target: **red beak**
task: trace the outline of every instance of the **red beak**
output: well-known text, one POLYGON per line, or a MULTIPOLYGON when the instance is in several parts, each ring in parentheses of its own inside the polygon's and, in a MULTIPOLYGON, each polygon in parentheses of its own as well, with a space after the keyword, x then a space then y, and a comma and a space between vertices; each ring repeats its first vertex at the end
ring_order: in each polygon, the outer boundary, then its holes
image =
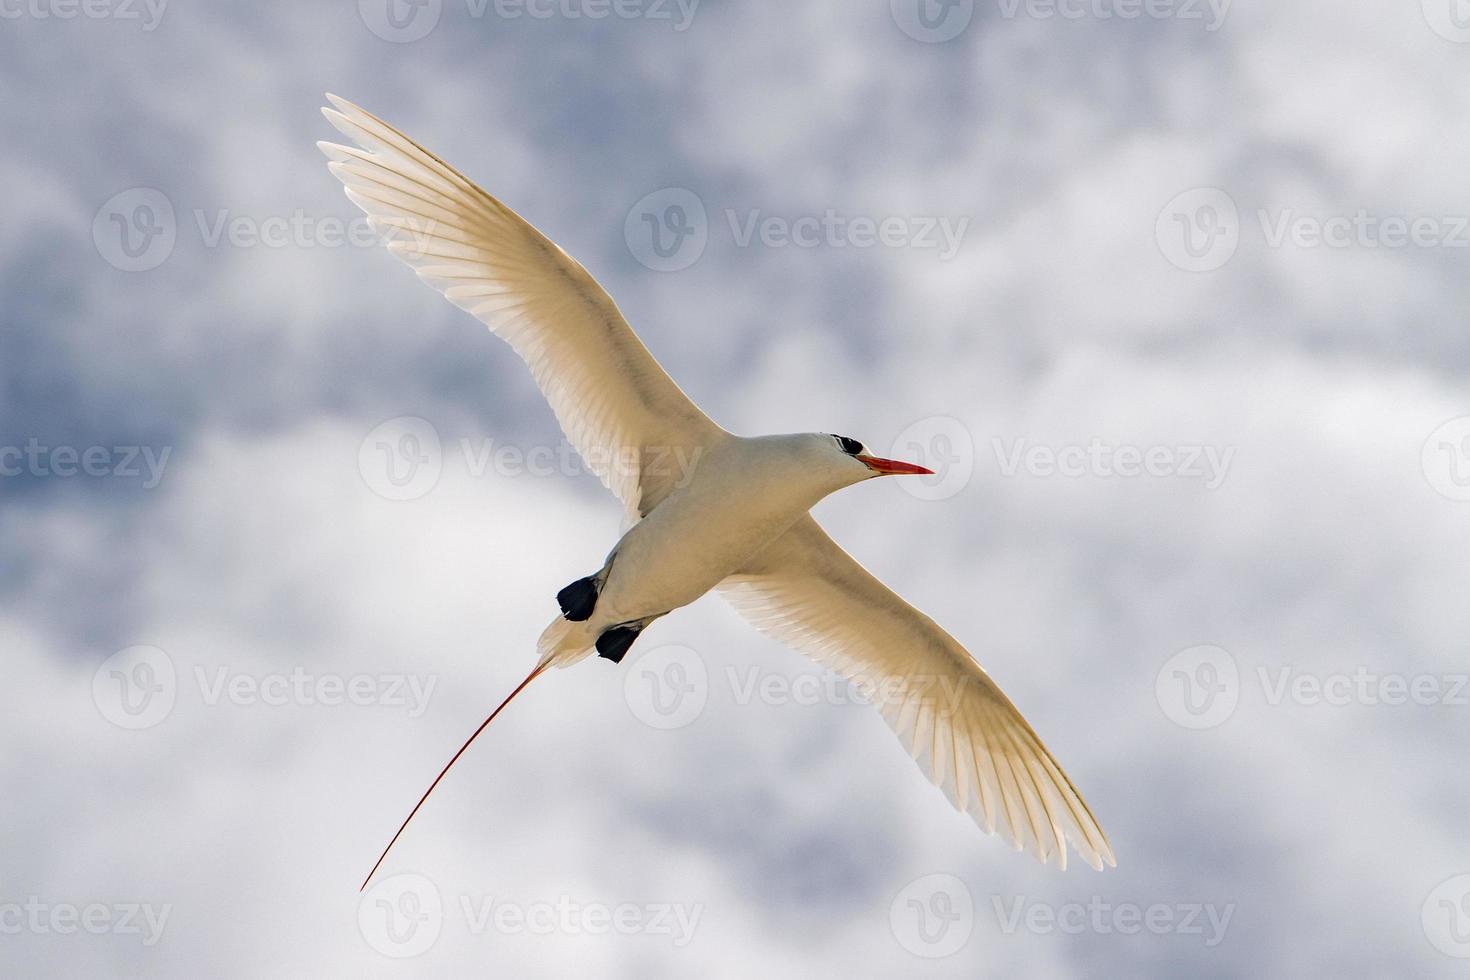
POLYGON ((855 458, 866 465, 878 475, 933 475, 934 471, 915 464, 865 455, 857 455, 855 458))

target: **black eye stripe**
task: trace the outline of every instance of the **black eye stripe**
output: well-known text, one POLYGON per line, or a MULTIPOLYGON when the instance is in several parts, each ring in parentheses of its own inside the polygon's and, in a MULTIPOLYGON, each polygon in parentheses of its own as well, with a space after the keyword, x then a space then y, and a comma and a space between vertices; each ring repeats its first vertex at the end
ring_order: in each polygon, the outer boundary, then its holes
POLYGON ((842 451, 850 455, 857 455, 863 451, 863 447, 861 443, 856 440, 843 436, 834 436, 842 451))

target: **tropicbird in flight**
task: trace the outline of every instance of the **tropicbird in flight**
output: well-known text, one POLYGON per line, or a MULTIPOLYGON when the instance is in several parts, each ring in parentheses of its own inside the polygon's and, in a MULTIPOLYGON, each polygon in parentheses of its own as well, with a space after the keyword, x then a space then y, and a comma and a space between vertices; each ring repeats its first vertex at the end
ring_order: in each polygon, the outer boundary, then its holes
POLYGON ((348 196, 390 240, 387 247, 454 303, 476 316, 523 357, 571 444, 625 506, 627 528, 599 570, 558 592, 561 614, 542 632, 537 665, 443 768, 385 849, 363 887, 439 780, 506 704, 547 668, 577 663, 595 652, 617 664, 647 624, 717 588, 757 628, 800 650, 843 676, 882 694, 874 704, 955 806, 992 834, 1000 827, 1014 846, 1066 868, 1068 841, 1093 868, 1116 864, 1111 846, 1083 799, 1016 707, 956 639, 877 580, 823 531, 808 511, 827 494, 877 476, 930 473, 924 467, 872 456, 857 440, 821 432, 746 438, 727 432, 702 412, 661 368, 600 285, 578 262, 499 201, 393 127, 353 104, 329 94, 324 114, 355 146, 319 143, 348 196))

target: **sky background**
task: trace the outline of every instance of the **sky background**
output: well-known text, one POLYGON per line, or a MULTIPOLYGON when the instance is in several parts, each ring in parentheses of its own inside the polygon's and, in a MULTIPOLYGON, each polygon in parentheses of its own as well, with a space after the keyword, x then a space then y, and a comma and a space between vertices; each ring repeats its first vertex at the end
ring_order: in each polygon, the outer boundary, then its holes
POLYGON ((4 976, 319 977, 1462 976, 1470 950, 1470 687, 1470 331, 1470 10, 1452 0, 1376 4, 1086 0, 872 0, 794 4, 456 0, 268 3, 0 0, 0 177, 7 189, 0 249, 0 966, 4 976), (526 671, 559 587, 595 569, 616 539, 620 507, 566 452, 553 419, 514 353, 369 241, 317 150, 325 90, 361 103, 461 168, 585 263, 673 376, 716 420, 737 433, 831 430, 935 467, 933 480, 873 482, 824 501, 817 516, 862 562, 957 635, 1018 703, 1085 795, 1117 850, 1117 870, 1044 867, 980 832, 921 777, 876 712, 709 597, 654 624, 620 667, 597 659, 539 680, 470 752, 405 835, 365 897, 355 887, 434 770, 526 671))

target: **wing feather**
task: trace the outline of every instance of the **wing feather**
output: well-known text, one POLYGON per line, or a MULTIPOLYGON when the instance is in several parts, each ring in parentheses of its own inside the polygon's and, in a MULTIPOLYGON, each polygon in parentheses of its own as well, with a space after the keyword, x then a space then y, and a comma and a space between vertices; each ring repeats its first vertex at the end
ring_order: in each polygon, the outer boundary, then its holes
POLYGON ((726 433, 699 410, 664 371, 629 326, 610 297, 580 264, 519 216, 406 135, 357 106, 329 94, 333 107, 322 109, 327 119, 357 146, 320 142, 331 172, 345 185, 347 197, 369 216, 372 227, 389 238, 388 248, 453 303, 480 319, 525 360, 569 440, 600 479, 626 506, 631 521, 647 513, 689 474, 683 470, 726 433), (652 459, 677 462, 651 467, 652 459))
POLYGON ((1066 866, 1068 845, 1095 868, 1116 864, 1112 848, 1085 802, 1019 711, 967 652, 940 627, 888 589, 830 539, 810 515, 805 517, 720 587, 726 596, 753 624, 873 692, 881 713, 935 783, 942 787, 956 807, 993 834, 999 829, 1017 850, 1029 849, 1041 860, 1066 866))

